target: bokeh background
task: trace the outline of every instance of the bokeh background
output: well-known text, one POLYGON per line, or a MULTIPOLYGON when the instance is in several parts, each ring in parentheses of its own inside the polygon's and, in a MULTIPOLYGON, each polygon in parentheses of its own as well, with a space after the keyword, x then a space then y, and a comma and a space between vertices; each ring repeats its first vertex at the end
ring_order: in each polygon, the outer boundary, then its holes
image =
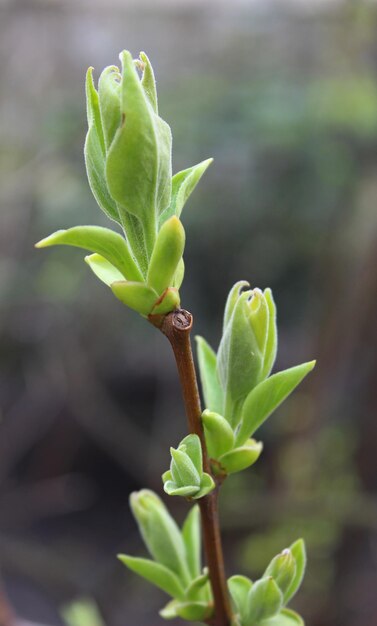
MULTIPOLYGON (((33 243, 58 228, 87 223, 108 225, 88 190, 82 151, 86 128, 83 79, 87 66, 94 65, 97 77, 103 67, 116 62, 120 49, 145 50, 152 59, 158 82, 161 115, 171 124, 174 138, 174 172, 213 155, 215 161, 187 205, 183 217, 188 236, 183 304, 195 314, 196 331, 217 347, 225 296, 235 280, 247 279, 255 286, 271 286, 278 304, 280 337, 279 370, 317 356, 317 369, 259 433, 266 446, 260 462, 225 485, 221 503, 228 572, 260 576, 271 557, 299 536, 306 537, 310 561, 303 589, 293 603, 311 626, 375 626, 377 622, 377 501, 377 359, 377 3, 294 0, 175 1, 154 0, 0 0, 0 566, 3 590, 19 619, 52 626, 63 623, 64 607, 84 597, 92 604, 92 615, 83 626, 138 626, 163 624, 156 611, 164 604, 163 595, 127 572, 114 556, 119 552, 141 553, 143 549, 127 504, 129 492, 144 486, 161 491, 160 473, 168 467, 168 447, 185 435, 185 420, 173 359, 165 339, 111 296, 83 262, 83 252, 62 247, 36 252, 33 243)), ((186 504, 171 499, 169 504, 180 521, 186 513, 186 504)), ((2 616, 4 626, 17 623, 2 616)))

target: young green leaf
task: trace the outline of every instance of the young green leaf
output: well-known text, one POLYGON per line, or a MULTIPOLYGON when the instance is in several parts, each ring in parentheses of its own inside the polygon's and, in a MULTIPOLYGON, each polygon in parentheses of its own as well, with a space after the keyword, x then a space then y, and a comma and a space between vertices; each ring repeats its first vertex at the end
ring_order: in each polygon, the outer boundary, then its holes
POLYGON ((170 448, 172 459, 169 471, 165 472, 162 477, 165 492, 170 495, 190 497, 196 499, 202 497, 215 488, 214 482, 211 476, 203 471, 202 464, 202 453, 200 439, 196 434, 190 434, 180 443, 178 449, 170 448))
MULTIPOLYGON (((224 394, 224 408, 222 413, 234 429, 240 421, 240 413, 243 402, 250 390, 260 382, 264 354, 260 345, 260 328, 255 319, 256 312, 252 311, 253 291, 245 291, 240 294, 228 323, 222 336, 217 355, 217 372, 224 394)), ((265 306, 263 306, 262 315, 264 319, 265 306)))
POLYGON ((92 73, 94 68, 90 67, 87 72, 86 81, 87 114, 88 122, 88 131, 86 137, 84 149, 85 162, 89 184, 93 194, 99 206, 110 219, 120 223, 120 219, 116 203, 110 195, 107 186, 105 175, 105 143, 100 114, 98 94, 94 86, 92 73))
POLYGON ((181 445, 178 449, 171 448, 170 450, 172 458, 171 470, 173 479, 177 486, 181 486, 181 487, 190 485, 199 489, 200 485, 200 474, 196 468, 192 460, 188 454, 180 449, 181 445))
POLYGON ((169 513, 166 507, 160 498, 154 492, 144 489, 139 492, 132 493, 130 497, 130 504, 144 541, 150 553, 155 560, 175 573, 179 578, 181 583, 186 587, 189 583, 191 579, 188 569, 186 559, 186 552, 181 533, 175 521, 169 513))
POLYGON ((102 256, 96 253, 94 253, 85 257, 85 261, 89 266, 95 275, 103 282, 110 287, 111 284, 116 281, 124 281, 124 276, 108 261, 102 256))
POLYGON ((144 283, 139 282, 117 281, 111 284, 111 288, 114 294, 123 304, 145 316, 149 315, 153 309, 156 301, 158 300, 157 294, 149 287, 144 283))
POLYGON ((283 595, 273 578, 269 577, 267 578, 263 578, 254 583, 248 594, 246 616, 245 614, 244 626, 252 626, 274 615, 281 609, 283 601, 283 595))
POLYGON ((147 277, 147 283, 160 295, 167 287, 171 286, 180 260, 183 254, 185 242, 185 234, 183 226, 179 219, 174 216, 163 224, 158 234, 149 265, 147 277))
POLYGON ((201 536, 200 515, 200 511, 198 505, 194 505, 188 514, 184 522, 182 529, 182 536, 186 552, 186 557, 191 576, 193 579, 200 575, 201 569, 201 536))
POLYGON ((252 581, 248 578, 244 576, 240 575, 235 575, 228 579, 228 585, 231 596, 236 608, 236 612, 240 615, 242 625, 243 624, 246 616, 248 604, 248 595, 252 586, 252 581))
POLYGON ((219 459, 220 464, 227 474, 235 473, 243 470, 251 466, 258 460, 263 448, 262 442, 258 442, 253 439, 248 439, 244 445, 234 449, 221 456, 219 459))
POLYGON ((315 366, 315 361, 311 361, 277 373, 258 384, 248 395, 242 407, 241 422, 240 428, 236 436, 236 444, 240 445, 255 432, 272 413, 288 396, 303 379, 315 366))
POLYGON ((181 286, 184 278, 185 272, 185 266, 183 258, 181 258, 177 266, 177 268, 172 281, 172 286, 178 290, 181 286))
POLYGON ((145 52, 140 52, 139 56, 144 66, 141 84, 155 113, 158 114, 158 109, 157 96, 156 85, 153 68, 145 52))
POLYGON ((203 467, 201 443, 198 435, 194 434, 189 434, 179 443, 179 448, 185 449, 186 452, 192 461, 198 473, 202 472, 203 467))
POLYGON ((247 315, 260 351, 263 356, 263 360, 264 360, 268 335, 269 325, 269 308, 265 297, 263 293, 260 289, 256 288, 252 290, 252 296, 249 301, 249 305, 247 311, 247 315))
POLYGON ((282 609, 278 614, 272 617, 267 619, 262 622, 263 626, 304 626, 304 622, 300 616, 296 612, 289 609, 282 609))
POLYGON ((262 375, 262 379, 266 378, 270 373, 275 361, 278 343, 277 338, 276 309, 271 290, 268 288, 264 290, 264 296, 268 307, 269 313, 267 340, 265 350, 263 370, 262 375))
POLYGON ((107 151, 108 150, 121 123, 120 90, 120 81, 121 77, 118 66, 109 66, 104 69, 101 74, 99 79, 98 86, 99 105, 100 109, 102 126, 107 151))
POLYGON ((299 539, 290 546, 290 550, 295 561, 296 565, 296 570, 295 575, 287 590, 285 591, 284 596, 284 602, 285 604, 289 602, 299 588, 302 582, 305 573, 306 563, 306 553, 305 544, 303 539, 299 539))
POLYGON ((196 165, 181 171, 175 174, 172 179, 172 193, 170 205, 160 216, 160 224, 164 223, 167 220, 173 215, 180 216, 183 208, 189 197, 209 165, 213 162, 212 157, 196 165))
POLYGON ((131 54, 127 50, 121 53, 122 71, 121 87, 120 91, 121 125, 114 138, 107 156, 106 167, 107 184, 111 195, 119 206, 141 219, 148 244, 148 248, 151 253, 156 231, 156 213, 165 209, 170 204, 171 184, 171 134, 168 125, 156 115, 137 73, 131 54))
POLYGON ((204 398, 206 408, 217 413, 221 413, 223 409, 223 393, 218 378, 216 369, 217 365, 216 357, 215 353, 203 337, 196 336, 197 347, 200 376, 204 398))
POLYGON ((242 291, 250 287, 249 282, 242 280, 236 283, 231 289, 228 295, 226 303, 224 312, 223 325, 223 333, 224 333, 227 325, 233 313, 235 306, 242 291))
POLYGON ((209 578, 208 571, 204 572, 206 573, 200 575, 191 582, 185 593, 185 599, 191 601, 202 601, 206 599, 204 596, 205 588, 208 584, 209 578))
POLYGON ((234 433, 228 422, 219 414, 206 409, 202 414, 202 419, 209 456, 214 459, 219 459, 219 457, 232 449, 234 444, 234 433))
POLYGON ((214 481, 212 477, 207 473, 203 472, 201 479, 199 493, 195 494, 194 499, 202 498, 215 489, 216 486, 214 481))
POLYGON ((263 577, 271 576, 277 584, 282 592, 285 600, 285 596, 295 578, 296 570, 296 562, 290 549, 286 549, 273 558, 263 575, 263 577))
POLYGON ((99 254, 116 267, 127 280, 142 281, 143 277, 134 260, 131 254, 126 241, 121 235, 109 229, 96 226, 78 226, 65 230, 59 230, 35 244, 37 248, 42 248, 55 245, 68 245, 85 249, 99 254))
POLYGON ((184 590, 176 574, 163 565, 154 561, 147 559, 120 554, 118 556, 119 560, 131 570, 161 589, 173 598, 183 599, 185 594, 184 590))
POLYGON ((197 622, 198 621, 202 622, 210 618, 213 613, 213 606, 207 602, 184 601, 174 600, 170 602, 159 612, 161 617, 168 620, 180 617, 185 620, 197 622))

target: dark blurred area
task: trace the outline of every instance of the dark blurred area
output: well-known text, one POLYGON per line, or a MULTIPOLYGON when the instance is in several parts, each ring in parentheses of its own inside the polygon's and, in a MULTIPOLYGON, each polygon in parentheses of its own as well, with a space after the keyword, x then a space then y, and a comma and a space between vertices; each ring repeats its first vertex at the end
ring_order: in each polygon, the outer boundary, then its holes
MULTIPOLYGON (((277 370, 317 357, 317 369, 259 433, 266 445, 259 464, 225 483, 221 504, 228 572, 260 577, 271 557, 301 535, 306 538, 310 563, 304 585, 293 604, 310 626, 375 626, 377 622, 377 453, 377 324, 377 6, 375 2, 278 1, 189 2, 106 0, 1 0, 0 5, 0 300, 0 566, 4 591, 20 619, 51 626, 63 623, 62 607, 83 596, 93 603, 107 626, 157 626, 164 621, 156 615, 165 597, 125 570, 115 557, 118 552, 143 553, 141 542, 127 504, 130 491, 146 486, 161 492, 161 474, 169 463, 168 446, 179 442, 186 428, 177 375, 167 341, 135 314, 123 307, 91 274, 81 252, 63 247, 37 252, 33 243, 56 229, 87 223, 109 225, 88 190, 82 151, 86 128, 83 80, 87 67, 93 64, 97 78, 102 67, 115 63, 122 48, 148 52, 158 79, 160 113, 172 125, 174 172, 213 155, 215 161, 185 208, 183 220, 188 235, 183 305, 195 314, 196 330, 217 347, 225 298, 234 281, 247 278, 253 286, 271 286, 278 306, 280 339, 277 370)), ((180 521, 188 510, 185 504, 170 498, 169 505, 180 521)))

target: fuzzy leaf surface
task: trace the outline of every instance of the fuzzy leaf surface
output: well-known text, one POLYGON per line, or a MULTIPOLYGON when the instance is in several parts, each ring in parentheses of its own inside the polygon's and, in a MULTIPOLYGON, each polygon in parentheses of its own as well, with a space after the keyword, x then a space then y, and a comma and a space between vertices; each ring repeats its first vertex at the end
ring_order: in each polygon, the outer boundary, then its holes
POLYGON ((84 149, 85 162, 89 184, 92 192, 99 206, 108 217, 120 224, 120 219, 117 207, 115 202, 109 193, 107 186, 105 175, 105 165, 106 161, 105 144, 101 120, 98 94, 94 86, 92 73, 94 68, 89 68, 87 72, 86 81, 87 114, 88 122, 88 131, 86 137, 84 149))

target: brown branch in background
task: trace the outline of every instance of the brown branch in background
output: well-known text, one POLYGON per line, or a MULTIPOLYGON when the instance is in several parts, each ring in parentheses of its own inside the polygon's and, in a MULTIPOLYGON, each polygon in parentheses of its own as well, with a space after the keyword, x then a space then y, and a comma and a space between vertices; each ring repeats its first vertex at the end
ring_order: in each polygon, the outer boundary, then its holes
POLYGON ((17 626, 18 622, 14 611, 2 586, 0 582, 0 626, 17 626))
MULTIPOLYGON (((176 360, 190 432, 198 435, 201 441, 203 456, 203 467, 205 472, 211 473, 201 418, 202 413, 195 368, 192 353, 190 335, 193 321, 192 316, 187 310, 177 309, 158 321, 151 319, 150 321, 156 325, 170 341, 176 360)), ((215 614, 214 619, 211 623, 215 626, 230 626, 232 619, 232 614, 226 580, 218 514, 218 488, 199 500, 201 514, 205 552, 209 571, 209 575, 213 593, 215 614)))

